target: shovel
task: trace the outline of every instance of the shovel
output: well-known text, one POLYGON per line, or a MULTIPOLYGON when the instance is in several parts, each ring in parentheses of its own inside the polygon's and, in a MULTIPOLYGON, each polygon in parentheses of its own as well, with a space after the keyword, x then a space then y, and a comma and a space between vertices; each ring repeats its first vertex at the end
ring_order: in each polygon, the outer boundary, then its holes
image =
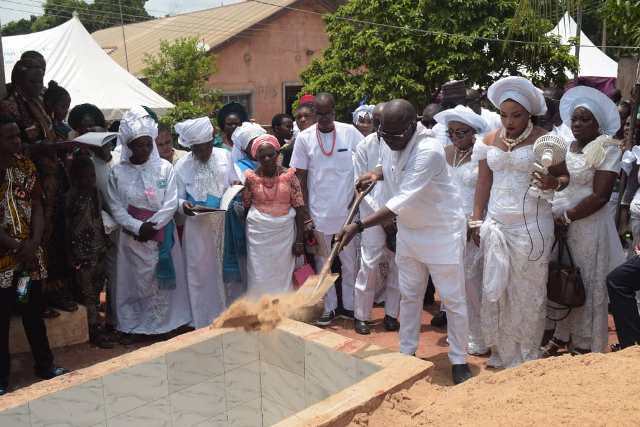
MULTIPOLYGON (((311 306, 318 302, 334 284, 339 275, 334 273, 330 273, 331 267, 335 258, 339 253, 342 248, 342 242, 336 242, 333 246, 332 250, 329 256, 326 260, 319 274, 308 277, 302 286, 297 290, 298 294, 307 293, 308 297, 305 306, 311 306)), ((350 224, 353 220, 360 204, 366 195, 369 194, 375 185, 375 182, 369 185, 366 189, 358 193, 352 205, 344 225, 345 227, 350 224)))

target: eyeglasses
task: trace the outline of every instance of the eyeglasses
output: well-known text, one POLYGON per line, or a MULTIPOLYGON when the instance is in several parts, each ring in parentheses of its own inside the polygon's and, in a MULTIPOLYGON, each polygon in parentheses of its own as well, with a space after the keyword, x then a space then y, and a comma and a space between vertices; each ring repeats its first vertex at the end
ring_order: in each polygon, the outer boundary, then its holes
POLYGON ((469 130, 460 130, 454 131, 448 130, 447 132, 450 138, 463 139, 472 131, 469 130))
POLYGON ((382 129, 382 125, 378 129, 378 137, 385 140, 394 140, 405 139, 413 133, 413 128, 417 122, 412 121, 407 128, 400 133, 399 134, 389 133, 382 129))

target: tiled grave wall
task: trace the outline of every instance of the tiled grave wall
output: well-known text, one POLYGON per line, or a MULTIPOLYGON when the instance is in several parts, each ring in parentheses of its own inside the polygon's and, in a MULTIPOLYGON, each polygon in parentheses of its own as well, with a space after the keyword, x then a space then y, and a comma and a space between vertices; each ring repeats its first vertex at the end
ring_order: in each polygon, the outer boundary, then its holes
POLYGON ((105 375, 79 385, 49 394, 12 409, 0 413, 0 427, 72 426, 145 427, 176 426, 268 426, 312 405, 380 370, 379 366, 280 330, 276 330, 268 334, 257 334, 234 331, 215 336, 186 347, 105 375))

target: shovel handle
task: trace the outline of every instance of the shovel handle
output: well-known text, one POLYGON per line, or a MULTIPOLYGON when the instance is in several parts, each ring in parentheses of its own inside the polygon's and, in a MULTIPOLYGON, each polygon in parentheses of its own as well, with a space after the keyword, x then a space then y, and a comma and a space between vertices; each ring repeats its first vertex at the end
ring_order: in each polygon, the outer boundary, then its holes
MULTIPOLYGON (((365 196, 369 194, 373 189, 375 185, 375 182, 372 182, 367 188, 362 191, 357 193, 349 212, 346 220, 344 224, 344 228, 345 227, 350 224, 355 216, 359 206, 365 196)), ((331 252, 324 265, 320 273, 321 277, 325 276, 329 271, 333 262, 333 261, 340 251, 343 246, 341 242, 336 242, 333 247, 331 252)))

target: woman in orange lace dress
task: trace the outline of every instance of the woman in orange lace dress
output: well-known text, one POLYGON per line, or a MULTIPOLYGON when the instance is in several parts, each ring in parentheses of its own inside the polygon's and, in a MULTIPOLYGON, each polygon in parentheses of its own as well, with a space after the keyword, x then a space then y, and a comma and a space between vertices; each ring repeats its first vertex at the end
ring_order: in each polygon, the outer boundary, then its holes
POLYGON ((247 250, 248 296, 257 298, 262 295, 282 293, 292 290, 292 277, 295 266, 295 257, 304 254, 303 233, 303 212, 304 203, 300 184, 295 174, 295 169, 286 169, 276 165, 280 146, 277 139, 271 135, 264 135, 257 138, 252 145, 251 154, 259 163, 257 170, 247 172, 244 193, 244 204, 248 211, 246 226, 247 250))

